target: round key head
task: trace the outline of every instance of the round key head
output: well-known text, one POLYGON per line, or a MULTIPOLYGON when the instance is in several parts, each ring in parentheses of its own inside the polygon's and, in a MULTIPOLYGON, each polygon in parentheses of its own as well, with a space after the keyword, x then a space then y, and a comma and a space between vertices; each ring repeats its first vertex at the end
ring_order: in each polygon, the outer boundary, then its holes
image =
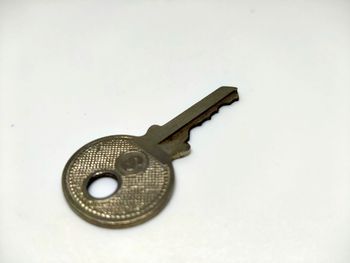
POLYGON ((127 227, 139 224, 155 216, 166 204, 170 197, 174 183, 174 177, 172 164, 170 159, 156 148, 143 145, 136 137, 130 136, 120 136, 116 135, 102 138, 89 143, 78 150, 67 163, 63 173, 62 182, 64 194, 71 208, 81 217, 89 222, 103 227, 114 228, 120 228, 127 227), (118 189, 105 198, 97 198, 92 196, 88 190, 89 186, 96 180, 103 177, 110 177, 116 179, 118 183, 118 189))

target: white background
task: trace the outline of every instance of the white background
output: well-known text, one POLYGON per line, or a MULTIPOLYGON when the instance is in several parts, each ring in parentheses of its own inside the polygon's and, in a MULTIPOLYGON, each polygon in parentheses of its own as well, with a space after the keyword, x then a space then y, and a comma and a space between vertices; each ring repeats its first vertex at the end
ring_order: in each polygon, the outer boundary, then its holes
POLYGON ((6 1, 0 0, 0 152, 1 156, 0 185, 0 261, 4 263, 88 262, 265 262, 350 263, 350 2, 337 0, 310 1, 6 1), (176 186, 171 202, 156 218, 140 226, 123 230, 108 230, 88 224, 73 213, 64 199, 61 188, 61 172, 68 158, 80 147, 93 139, 112 134, 127 134, 142 135, 150 125, 164 123, 221 85, 238 86, 241 100, 231 106, 222 108, 219 114, 191 133, 192 155, 174 162, 176 186))

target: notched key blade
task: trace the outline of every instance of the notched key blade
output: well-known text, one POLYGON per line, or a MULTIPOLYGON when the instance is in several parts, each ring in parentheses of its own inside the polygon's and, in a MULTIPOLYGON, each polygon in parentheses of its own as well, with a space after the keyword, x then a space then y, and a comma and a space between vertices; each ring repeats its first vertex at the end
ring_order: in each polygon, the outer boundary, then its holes
POLYGON ((211 119, 212 115, 218 112, 220 107, 225 105, 229 105, 240 99, 236 88, 232 87, 224 86, 219 88, 197 103, 164 125, 160 126, 155 125, 151 127, 143 138, 161 146, 165 152, 166 152, 174 159, 188 155, 190 151, 190 145, 187 143, 190 138, 190 130, 195 127, 199 126, 207 120, 211 119))

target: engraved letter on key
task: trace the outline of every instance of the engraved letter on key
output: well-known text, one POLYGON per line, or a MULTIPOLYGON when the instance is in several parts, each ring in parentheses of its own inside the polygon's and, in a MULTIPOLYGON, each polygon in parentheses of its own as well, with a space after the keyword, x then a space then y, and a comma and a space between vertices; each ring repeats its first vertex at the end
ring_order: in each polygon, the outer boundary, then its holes
POLYGON ((206 120, 210 119, 213 114, 217 112, 221 106, 231 104, 239 99, 237 89, 233 87, 221 87, 167 123, 162 126, 155 125, 150 128, 144 136, 138 137, 126 135, 119 135, 104 137, 91 142, 79 149, 70 159, 64 169, 62 179, 63 192, 71 208, 81 217, 87 221, 96 225, 109 228, 123 228, 139 224, 148 220, 158 214, 167 203, 172 193, 174 182, 174 176, 172 160, 185 156, 189 153, 190 147, 188 143, 190 130, 206 120), (105 198, 95 198, 89 194, 88 187, 96 180, 103 177, 111 177, 118 181, 118 189, 105 198))

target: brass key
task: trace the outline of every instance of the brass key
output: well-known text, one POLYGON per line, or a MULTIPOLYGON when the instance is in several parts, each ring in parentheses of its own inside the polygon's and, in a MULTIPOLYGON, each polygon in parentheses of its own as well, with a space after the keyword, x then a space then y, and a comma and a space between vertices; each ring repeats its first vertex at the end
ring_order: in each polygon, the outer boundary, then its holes
POLYGON ((70 159, 64 169, 62 179, 63 192, 71 208, 81 217, 89 222, 99 226, 110 228, 123 228, 139 224, 148 220, 160 212, 170 198, 174 183, 172 160, 188 155, 190 150, 189 139, 190 130, 207 120, 223 106, 239 100, 237 89, 233 87, 221 87, 167 123, 162 126, 154 125, 149 128, 146 134, 140 137, 125 135, 119 135, 104 137, 91 142, 79 149, 70 159), (118 181, 118 188, 114 193, 104 198, 96 198, 90 195, 88 188, 94 181, 103 177, 112 177, 118 181))

